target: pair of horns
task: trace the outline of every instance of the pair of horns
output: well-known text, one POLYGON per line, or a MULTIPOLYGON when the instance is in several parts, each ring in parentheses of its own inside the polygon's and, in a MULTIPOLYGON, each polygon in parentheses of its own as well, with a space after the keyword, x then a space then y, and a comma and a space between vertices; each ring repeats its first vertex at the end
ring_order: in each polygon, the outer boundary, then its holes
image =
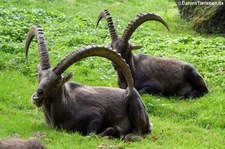
MULTIPOLYGON (((86 46, 86 47, 78 49, 74 51, 69 54, 58 63, 54 69, 53 67, 53 72, 55 72, 55 74, 60 75, 68 68, 73 64, 76 62, 88 57, 93 56, 97 56, 106 58, 112 61, 118 65, 121 69, 126 79, 128 86, 128 92, 126 96, 130 96, 133 90, 133 80, 131 72, 128 65, 126 63, 124 59, 118 53, 107 47, 101 46, 86 46)), ((40 60, 40 62, 42 70, 48 69, 51 68, 49 59, 47 46, 45 42, 44 33, 40 25, 34 25, 30 30, 27 36, 25 47, 25 51, 26 59, 28 59, 28 54, 29 46, 32 40, 35 35, 37 36, 38 45, 40 60)))
MULTIPOLYGON (((128 25, 124 31, 123 36, 122 34, 122 39, 125 43, 129 41, 130 38, 136 29, 142 24, 147 21, 154 20, 160 22, 169 30, 169 26, 168 25, 159 15, 149 12, 145 13, 142 13, 137 15, 128 25)), ((118 35, 116 30, 109 12, 107 9, 104 9, 100 14, 98 18, 96 27, 97 27, 99 23, 102 18, 105 18, 109 27, 109 30, 111 38, 114 41, 118 39, 118 35)))

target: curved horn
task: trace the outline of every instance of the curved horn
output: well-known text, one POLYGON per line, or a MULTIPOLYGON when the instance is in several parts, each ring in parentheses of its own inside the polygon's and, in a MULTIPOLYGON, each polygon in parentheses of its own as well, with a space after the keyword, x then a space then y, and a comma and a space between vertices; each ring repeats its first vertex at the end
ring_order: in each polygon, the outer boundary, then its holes
POLYGON ((97 28, 99 23, 102 18, 105 18, 107 22, 109 29, 110 35, 112 40, 114 41, 118 39, 118 35, 115 27, 113 23, 112 17, 110 15, 109 11, 106 9, 102 11, 99 16, 97 22, 96 28, 97 28))
POLYGON ((40 62, 42 70, 47 69, 51 67, 50 64, 48 53, 48 51, 47 46, 45 42, 44 33, 41 26, 39 25, 34 25, 30 30, 28 34, 26 39, 25 50, 25 56, 27 61, 28 57, 28 52, 30 44, 35 35, 37 36, 38 44, 39 54, 40 58, 40 62))
POLYGON ((131 72, 128 65, 126 63, 124 59, 116 52, 106 47, 102 46, 86 46, 88 47, 81 48, 72 52, 59 62, 55 68, 53 70, 57 75, 61 75, 66 69, 76 62, 87 57, 94 56, 98 56, 106 58, 112 61, 118 65, 121 69, 126 79, 128 86, 128 93, 126 96, 126 97, 130 96, 133 90, 133 80, 131 72))
POLYGON ((168 25, 159 15, 149 12, 145 13, 142 13, 137 15, 137 17, 132 20, 128 25, 124 31, 122 38, 122 39, 124 42, 128 42, 128 41, 132 35, 135 30, 143 23, 147 21, 154 20, 160 22, 169 30, 169 26, 168 25))

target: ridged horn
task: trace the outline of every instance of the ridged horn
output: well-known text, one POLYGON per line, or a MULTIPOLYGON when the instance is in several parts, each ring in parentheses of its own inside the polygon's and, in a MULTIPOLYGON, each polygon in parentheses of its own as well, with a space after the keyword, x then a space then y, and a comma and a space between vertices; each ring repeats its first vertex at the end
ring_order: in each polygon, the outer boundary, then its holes
POLYGON ((143 23, 147 21, 154 20, 160 22, 169 30, 169 27, 165 20, 162 19, 159 15, 149 12, 145 13, 142 13, 137 15, 136 18, 133 19, 128 25, 124 31, 122 38, 122 39, 124 42, 128 42, 134 31, 143 23))
POLYGON ((53 70, 57 75, 61 75, 66 69, 76 62, 85 58, 92 56, 97 56, 106 58, 117 64, 121 69, 126 79, 128 86, 128 92, 126 96, 126 97, 130 96, 133 91, 133 80, 131 72, 128 65, 126 63, 124 59, 116 52, 106 47, 102 46, 86 46, 88 47, 81 48, 72 52, 59 62, 55 68, 53 70))
POLYGON ((31 27, 30 31, 29 31, 26 39, 25 50, 25 56, 27 61, 28 57, 28 52, 30 44, 35 35, 36 35, 38 43, 39 54, 40 58, 40 63, 42 70, 43 70, 47 69, 51 67, 50 64, 48 53, 48 51, 47 46, 45 42, 44 33, 41 26, 39 25, 33 25, 35 26, 31 27))
POLYGON ((114 41, 118 39, 118 35, 115 27, 111 16, 110 15, 109 11, 106 9, 104 9, 99 15, 97 22, 96 28, 97 28, 99 23, 102 18, 105 18, 107 22, 110 34, 112 40, 114 41))

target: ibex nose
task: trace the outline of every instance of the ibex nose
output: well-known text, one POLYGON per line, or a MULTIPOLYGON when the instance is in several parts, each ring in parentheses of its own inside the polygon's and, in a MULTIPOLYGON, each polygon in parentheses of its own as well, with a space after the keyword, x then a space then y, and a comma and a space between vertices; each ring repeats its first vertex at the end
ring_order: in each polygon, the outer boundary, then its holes
POLYGON ((44 93, 43 89, 38 89, 36 90, 37 94, 42 95, 44 93))

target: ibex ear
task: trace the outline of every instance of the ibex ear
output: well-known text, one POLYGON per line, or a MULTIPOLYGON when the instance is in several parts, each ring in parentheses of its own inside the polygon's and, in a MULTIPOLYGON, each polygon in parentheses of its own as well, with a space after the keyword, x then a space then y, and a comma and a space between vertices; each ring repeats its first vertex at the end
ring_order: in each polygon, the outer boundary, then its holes
POLYGON ((131 45, 127 48, 130 50, 135 50, 143 48, 143 46, 135 45, 129 44, 131 45))
POLYGON ((62 77, 62 84, 64 84, 70 80, 73 76, 73 74, 75 73, 71 72, 62 77))

